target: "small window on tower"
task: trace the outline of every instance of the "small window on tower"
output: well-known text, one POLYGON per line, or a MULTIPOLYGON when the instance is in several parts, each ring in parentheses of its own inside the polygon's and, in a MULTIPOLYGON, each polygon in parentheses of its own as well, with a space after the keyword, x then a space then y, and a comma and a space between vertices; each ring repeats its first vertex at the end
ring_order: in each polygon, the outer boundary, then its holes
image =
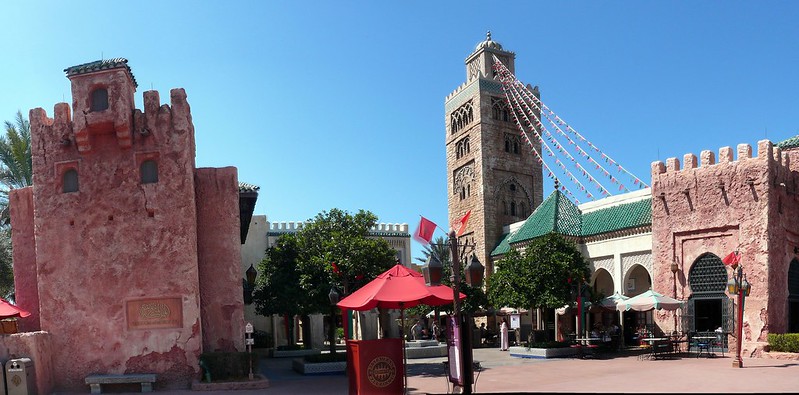
POLYGON ((108 104, 108 94, 106 88, 98 88, 93 91, 91 95, 91 111, 102 111, 107 109, 109 105, 108 104))
POLYGON ((78 179, 78 172, 74 169, 68 169, 64 174, 62 178, 62 189, 63 193, 67 193, 76 192, 79 190, 78 179))
POLYGON ((146 160, 141 164, 140 168, 141 184, 158 183, 158 168, 156 160, 146 160))

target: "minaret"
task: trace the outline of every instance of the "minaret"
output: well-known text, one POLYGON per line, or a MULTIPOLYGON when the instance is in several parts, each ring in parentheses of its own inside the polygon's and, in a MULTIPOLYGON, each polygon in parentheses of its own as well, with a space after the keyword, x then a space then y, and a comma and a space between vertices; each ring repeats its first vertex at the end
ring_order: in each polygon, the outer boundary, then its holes
MULTIPOLYGON (((542 166, 536 161, 529 145, 521 138, 499 81, 494 79, 493 64, 495 55, 513 73, 515 69, 515 53, 504 50, 501 44, 492 40, 490 30, 485 41, 480 42, 466 59, 466 81, 445 99, 445 136, 447 167, 447 185, 449 216, 450 224, 456 221, 471 209, 466 231, 461 239, 475 245, 474 253, 486 267, 486 277, 490 276, 494 269, 489 255, 501 239, 503 226, 526 219, 542 200, 542 166)), ((471 256, 471 250, 467 250, 464 260, 471 256)), ((540 153, 540 143, 535 142, 535 147, 540 153)), ((530 89, 538 96, 538 87, 530 89)))

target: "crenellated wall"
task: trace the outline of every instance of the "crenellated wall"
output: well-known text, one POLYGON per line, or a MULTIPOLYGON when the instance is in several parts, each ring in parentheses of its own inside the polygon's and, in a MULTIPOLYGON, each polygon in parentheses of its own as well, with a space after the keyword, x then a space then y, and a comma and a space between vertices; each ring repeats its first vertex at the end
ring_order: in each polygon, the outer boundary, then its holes
MULTIPOLYGON (((654 162, 651 167, 652 177, 653 288, 657 290, 672 290, 674 283, 670 267, 672 262, 677 262, 677 297, 683 299, 691 298, 692 292, 688 281, 692 266, 702 254, 711 253, 722 259, 735 249, 741 252, 743 268, 752 287, 751 295, 746 299, 744 318, 744 353, 757 353, 769 331, 782 332, 786 325, 787 269, 797 240, 795 236, 799 207, 795 196, 790 196, 780 184, 796 182, 796 175, 791 166, 790 155, 784 154, 768 140, 758 141, 757 155, 753 157, 752 146, 740 143, 735 151, 730 147, 721 147, 718 152, 718 162, 713 151, 702 151, 699 157, 690 153, 683 156, 681 165, 679 158, 670 158, 663 162, 654 162)), ((657 319, 663 328, 671 328, 672 313, 658 312, 657 319)), ((729 277, 731 268, 726 268, 729 277)))
POLYGON ((156 388, 187 388, 199 374, 198 357, 204 348, 228 350, 243 350, 243 305, 240 280, 239 195, 235 168, 205 169, 195 168, 195 142, 191 113, 184 89, 172 89, 169 104, 161 104, 158 91, 144 92, 144 111, 134 108, 135 81, 123 58, 71 67, 65 71, 72 82, 73 108, 65 103, 56 104, 53 119, 41 107, 30 111, 33 187, 15 191, 11 197, 15 275, 19 306, 35 313, 19 322, 22 328, 49 331, 52 347, 53 385, 56 390, 85 390, 84 378, 91 373, 157 372, 156 388), (107 90, 108 101, 97 106, 95 91, 107 90))

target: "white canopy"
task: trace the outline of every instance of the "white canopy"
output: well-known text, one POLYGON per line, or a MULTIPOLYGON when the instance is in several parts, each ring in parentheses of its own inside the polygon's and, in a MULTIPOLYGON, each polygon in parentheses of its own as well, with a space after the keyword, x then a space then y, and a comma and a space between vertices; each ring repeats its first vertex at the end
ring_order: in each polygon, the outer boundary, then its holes
POLYGON ((617 310, 622 311, 634 310, 639 311, 646 311, 654 309, 676 310, 682 307, 683 303, 682 301, 665 296, 650 289, 650 290, 626 300, 622 300, 617 303, 617 310))

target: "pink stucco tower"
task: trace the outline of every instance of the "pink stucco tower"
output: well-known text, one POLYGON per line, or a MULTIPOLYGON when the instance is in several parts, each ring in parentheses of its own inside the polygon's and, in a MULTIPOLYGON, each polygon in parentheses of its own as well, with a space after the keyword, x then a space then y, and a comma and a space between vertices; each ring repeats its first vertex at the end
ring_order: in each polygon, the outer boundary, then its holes
MULTIPOLYGON (((794 275, 799 267, 799 202, 796 195, 799 178, 799 150, 784 144, 785 152, 767 140, 759 141, 755 156, 749 144, 721 148, 718 152, 702 151, 699 158, 693 154, 683 155, 682 167, 678 158, 652 163, 653 288, 661 291, 674 289, 677 297, 688 302, 681 313, 683 331, 712 331, 717 327, 734 334, 737 323, 736 310, 737 299, 726 294, 725 285, 733 271, 721 261, 731 252, 740 250, 744 271, 752 289, 744 304, 742 356, 757 355, 766 343, 768 333, 785 333, 798 327, 799 313, 794 275), (671 270, 671 263, 676 263, 676 273, 671 270)), ((662 328, 671 328, 672 313, 663 311, 656 314, 662 328)), ((729 337, 730 352, 735 352, 735 340, 729 337)))
POLYGON ((157 91, 144 92, 144 111, 134 108, 136 81, 125 59, 107 59, 65 69, 71 82, 73 104, 57 103, 53 119, 40 108, 30 111, 34 186, 14 191, 10 194, 17 303, 34 314, 20 323, 23 329, 49 331, 52 344, 52 376, 55 389, 86 389, 83 378, 90 373, 158 373, 157 387, 187 387, 193 378, 199 377, 198 355, 204 351, 243 350, 243 308, 240 273, 239 194, 236 168, 196 168, 194 131, 190 109, 183 88, 170 91, 170 105, 162 105, 157 91))

